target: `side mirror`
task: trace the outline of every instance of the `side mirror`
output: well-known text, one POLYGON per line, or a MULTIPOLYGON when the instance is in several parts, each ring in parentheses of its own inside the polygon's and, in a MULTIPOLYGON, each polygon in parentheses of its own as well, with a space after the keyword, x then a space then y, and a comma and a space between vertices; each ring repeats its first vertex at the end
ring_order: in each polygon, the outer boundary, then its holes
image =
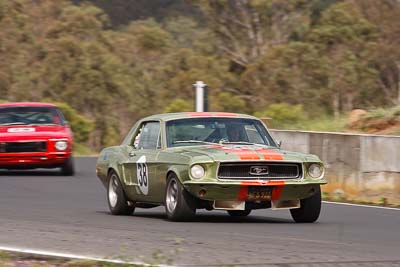
POLYGON ((278 140, 280 141, 277 141, 277 144, 280 149, 282 145, 282 141, 278 140))

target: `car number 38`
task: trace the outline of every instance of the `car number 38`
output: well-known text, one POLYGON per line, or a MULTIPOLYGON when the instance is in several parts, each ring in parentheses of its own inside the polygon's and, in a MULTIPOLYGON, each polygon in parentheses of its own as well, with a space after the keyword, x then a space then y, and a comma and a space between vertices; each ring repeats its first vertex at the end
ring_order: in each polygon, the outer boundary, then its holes
POLYGON ((149 208, 157 206, 164 206, 168 218, 175 221, 188 220, 194 217, 197 209, 215 210, 226 210, 230 216, 246 216, 256 209, 288 209, 296 222, 315 222, 319 217, 321 205, 321 196, 320 185, 325 184, 323 163, 316 155, 283 151, 270 134, 262 121, 252 116, 242 114, 209 112, 205 113, 187 112, 155 115, 140 120, 133 126, 121 145, 106 148, 102 150, 97 162, 97 175, 107 189, 108 202, 111 213, 117 215, 132 214, 135 208, 149 208))

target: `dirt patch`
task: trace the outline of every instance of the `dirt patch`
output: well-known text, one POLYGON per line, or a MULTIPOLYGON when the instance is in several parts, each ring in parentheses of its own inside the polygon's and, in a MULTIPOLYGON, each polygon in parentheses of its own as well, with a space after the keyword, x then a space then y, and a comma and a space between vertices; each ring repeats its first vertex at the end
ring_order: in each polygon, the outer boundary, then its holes
POLYGON ((376 110, 368 112, 364 110, 356 109, 349 113, 347 121, 347 130, 354 131, 371 134, 396 135, 400 135, 400 107, 393 107, 395 108, 384 110, 385 109, 376 110))

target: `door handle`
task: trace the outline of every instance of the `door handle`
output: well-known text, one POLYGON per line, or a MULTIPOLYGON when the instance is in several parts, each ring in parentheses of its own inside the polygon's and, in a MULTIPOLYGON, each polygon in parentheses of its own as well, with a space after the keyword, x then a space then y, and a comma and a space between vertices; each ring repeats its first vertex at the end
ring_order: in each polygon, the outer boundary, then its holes
POLYGON ((129 157, 133 157, 137 155, 136 154, 135 152, 130 152, 128 153, 129 157))

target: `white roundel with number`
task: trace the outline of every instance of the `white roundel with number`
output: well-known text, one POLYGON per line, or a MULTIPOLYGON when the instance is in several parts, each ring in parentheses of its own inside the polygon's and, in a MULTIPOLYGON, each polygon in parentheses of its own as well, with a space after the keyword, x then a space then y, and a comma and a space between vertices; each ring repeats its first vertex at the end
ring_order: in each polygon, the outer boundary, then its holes
POLYGON ((141 156, 136 163, 137 169, 137 178, 140 191, 145 195, 149 194, 148 193, 149 185, 148 172, 148 168, 146 162, 146 158, 145 156, 141 156))

